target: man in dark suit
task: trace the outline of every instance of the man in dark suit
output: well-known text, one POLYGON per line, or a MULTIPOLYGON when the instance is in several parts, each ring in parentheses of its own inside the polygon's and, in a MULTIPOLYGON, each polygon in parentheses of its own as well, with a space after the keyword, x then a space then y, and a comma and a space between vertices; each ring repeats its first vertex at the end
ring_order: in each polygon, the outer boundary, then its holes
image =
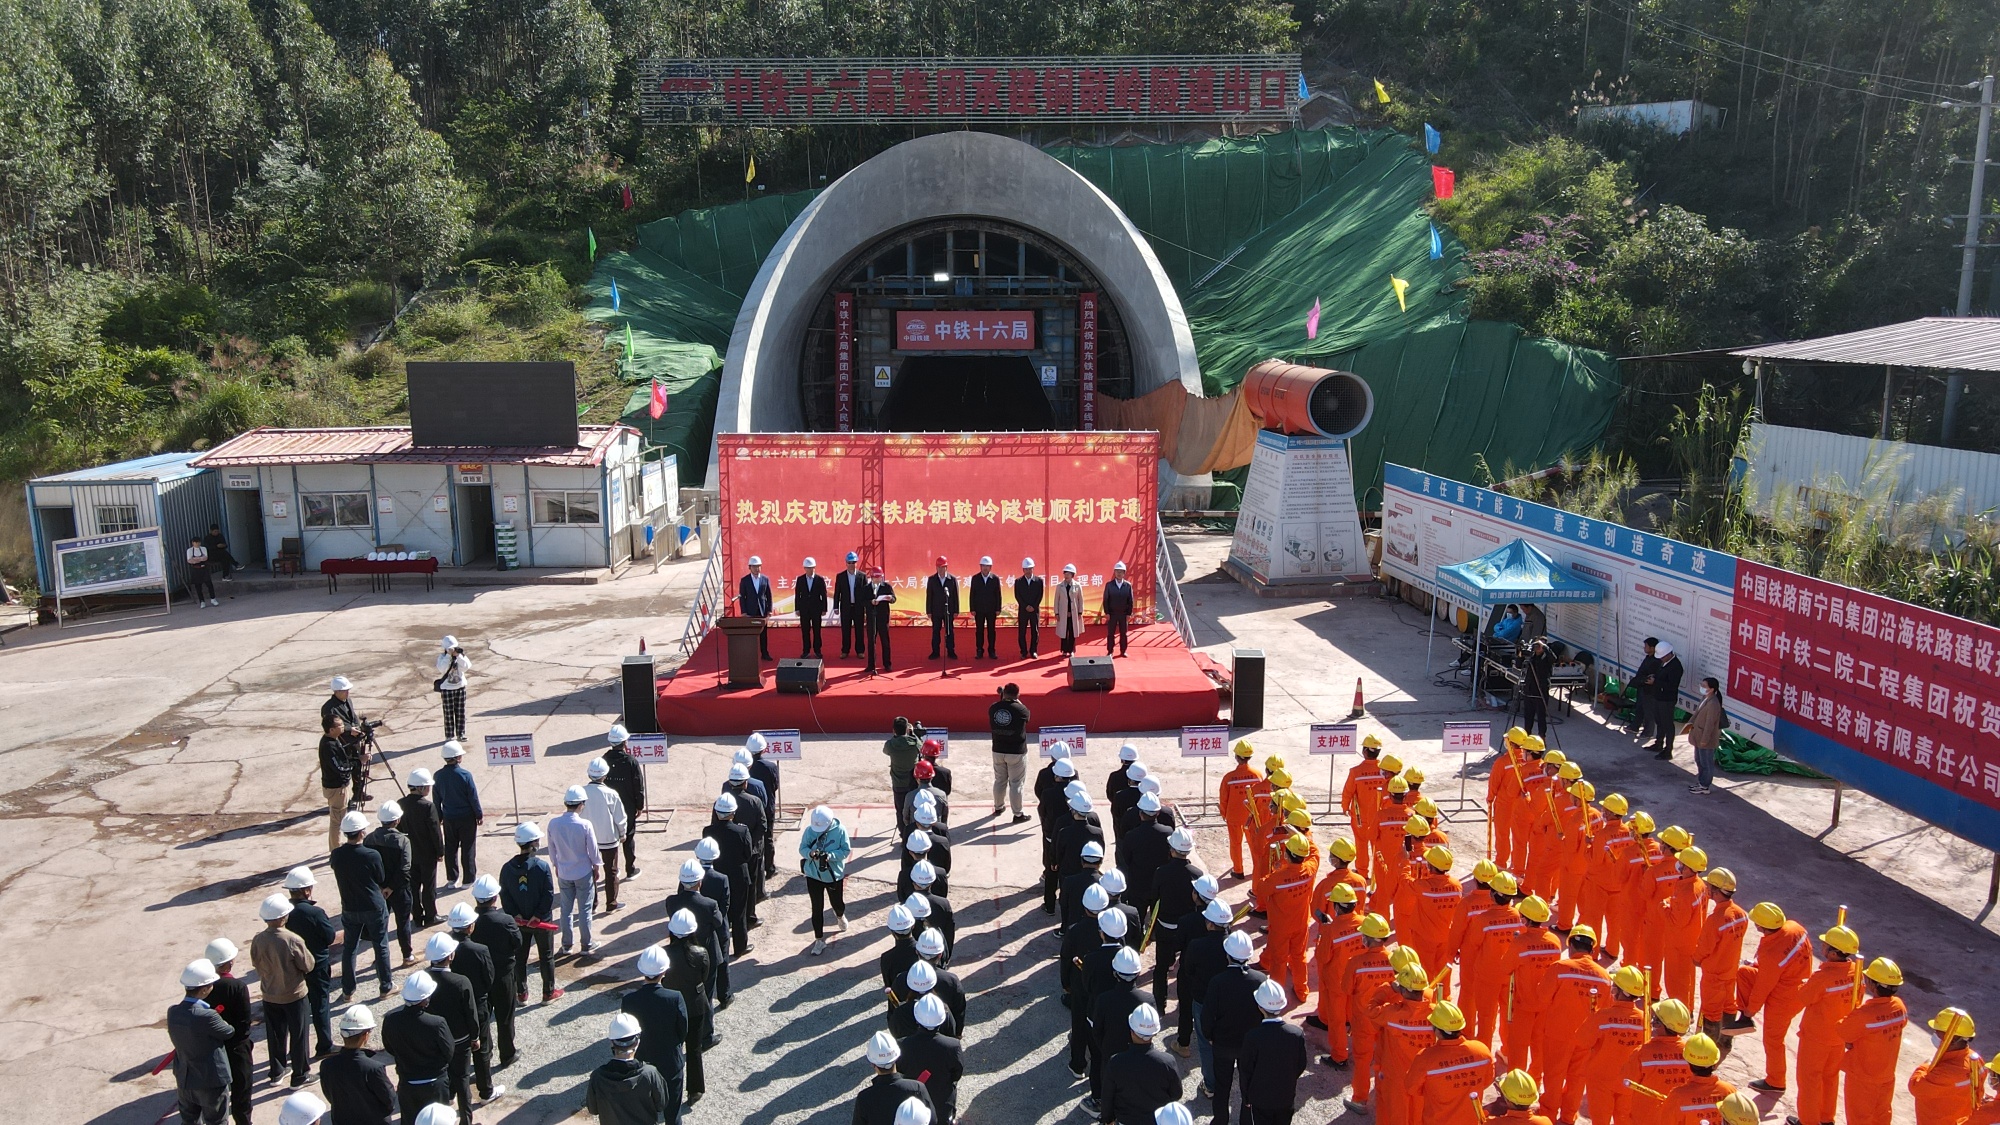
POLYGON ((850 550, 846 555, 846 569, 834 577, 832 585, 832 607, 840 621, 842 657, 865 654, 868 646, 866 586, 868 579, 859 566, 859 554, 850 550))
MULTIPOLYGON (((252 1012, 250 991, 247 983, 231 974, 238 949, 228 938, 217 938, 208 944, 204 955, 215 966, 219 977, 205 1001, 232 1027, 232 1034, 225 1045, 230 1065, 230 1112, 235 1125, 249 1125, 253 1076, 252 1030, 255 1023, 252 1012)), ((304 1037, 301 1033, 299 1051, 304 1054, 304 1037)))
POLYGON ((1102 589, 1102 607, 1107 623, 1106 641, 1108 655, 1112 654, 1115 639, 1117 655, 1124 656, 1129 645, 1129 620, 1134 608, 1134 589, 1126 577, 1127 565, 1121 560, 1114 565, 1112 578, 1102 589))
POLYGON ((430 769, 412 769, 408 779, 409 794, 398 802, 403 815, 398 827, 409 841, 411 871, 410 888, 415 925, 419 928, 434 926, 440 920, 436 901, 438 865, 444 853, 442 825, 430 796, 433 778, 430 769))
POLYGON ((458 943, 450 959, 452 971, 466 979, 471 986, 477 1019, 477 1028, 470 1055, 473 1085, 482 1101, 490 1101, 506 1088, 495 1086, 492 1077, 492 1058, 494 1042, 494 1024, 492 998, 499 977, 490 950, 472 938, 471 931, 480 918, 473 904, 461 902, 451 909, 448 921, 451 937, 458 943))
POLYGON ((898 1108, 908 1099, 914 1098, 934 1114, 936 1110, 927 1088, 915 1079, 901 1076, 896 1069, 902 1049, 887 1031, 878 1031, 869 1040, 864 1054, 875 1070, 871 1080, 857 1095, 852 1117, 852 1125, 896 1125, 898 1108))
POLYGON ((620 1010, 638 1020, 641 1030, 638 1059, 658 1071, 666 1086, 667 1099, 666 1122, 678 1122, 684 1091, 684 1049, 689 1037, 689 1017, 684 998, 676 989, 664 982, 665 975, 672 966, 667 950, 657 945, 644 950, 638 958, 638 969, 644 979, 620 1000, 620 1010))
POLYGON ((383 896, 393 917, 404 966, 409 964, 413 955, 410 923, 412 912, 411 882, 412 852, 410 841, 399 828, 403 813, 396 801, 386 801, 378 809, 380 825, 363 840, 381 857, 384 873, 383 896))
MULTIPOLYGON (((719 1006, 730 997, 727 976, 722 970, 730 937, 727 908, 718 900, 704 891, 703 884, 710 874, 701 861, 692 858, 681 865, 677 892, 666 897, 663 906, 671 924, 673 917, 685 909, 695 921, 697 928, 691 936, 704 951, 707 964, 703 984, 706 995, 719 1006)), ((716 872, 717 891, 727 893, 727 878, 716 872)))
POLYGON ((342 943, 342 1005, 352 1001, 357 953, 364 944, 372 946, 381 999, 390 993, 392 975, 387 942, 388 907, 383 891, 387 880, 381 855, 362 841, 368 818, 357 811, 345 814, 340 826, 346 841, 330 855, 330 864, 340 892, 342 943))
POLYGON ((936 560, 936 572, 927 580, 926 599, 926 612, 933 624, 931 660, 939 659, 941 640, 947 657, 955 659, 955 618, 960 610, 958 578, 948 572, 946 556, 939 555, 936 560))
POLYGON ((317 881, 309 867, 300 866, 289 870, 283 884, 292 901, 293 911, 286 916, 285 928, 302 939, 315 960, 314 968, 307 978, 310 1017, 315 1031, 316 1055, 326 1055, 333 1050, 330 1002, 332 979, 332 947, 338 932, 333 920, 312 899, 317 881))
MULTIPOLYGON (((739 580, 738 607, 742 615, 764 620, 772 614, 774 602, 770 580, 762 572, 762 564, 760 556, 752 555, 747 562, 748 573, 739 580)), ((768 624, 760 635, 761 657, 766 660, 772 659, 768 645, 768 624)))
POLYGON ((875 669, 876 654, 879 649, 883 671, 893 671, 889 632, 892 607, 896 597, 893 587, 883 580, 883 571, 879 566, 871 569, 869 582, 864 588, 870 645, 866 672, 871 675, 875 669))
POLYGON ((1017 636, 1021 657, 1025 659, 1038 655, 1040 613, 1045 590, 1044 580, 1034 573, 1034 560, 1030 557, 1022 560, 1022 574, 1014 581, 1014 592, 1018 615, 1017 636))
POLYGON ((829 595, 826 580, 816 573, 816 559, 807 556, 803 561, 803 573, 795 580, 794 595, 794 608, 799 618, 801 631, 801 657, 821 657, 821 639, 822 621, 829 606, 829 595))
POLYGON ((500 905, 501 889, 499 881, 493 875, 482 875, 475 882, 473 888, 477 917, 470 931, 472 939, 486 949, 492 962, 494 976, 488 995, 492 1017, 497 1030, 498 1065, 502 1070, 511 1065, 515 1058, 514 1014, 519 1001, 517 980, 521 979, 520 964, 525 955, 524 943, 518 922, 500 905))
POLYGON ((1259 985, 1253 996, 1264 1017, 1244 1034, 1237 1063, 1246 1117, 1256 1122, 1289 1125, 1295 1111, 1297 1083, 1306 1068, 1309 1056, 1302 1026, 1287 1022, 1281 1014, 1288 1003, 1284 988, 1278 982, 1267 980, 1259 985))
POLYGON ((401 1125, 413 1125, 424 1106, 450 1103, 450 1075, 454 1051, 453 1033, 445 1017, 427 1010, 438 985, 427 971, 413 972, 401 988, 404 1005, 388 1013, 382 1020, 383 1047, 394 1057, 398 1074, 397 1097, 401 1113, 401 1125))
POLYGON ((169 1009, 166 1026, 174 1051, 173 1067, 182 1125, 222 1125, 229 1112, 230 1065, 225 1045, 234 1032, 229 1023, 206 1002, 220 976, 211 961, 204 959, 191 962, 179 976, 185 992, 184 1000, 169 1009))
POLYGON ((448 1071, 449 1088, 459 1107, 461 1122, 471 1122, 470 1072, 472 1056, 481 1031, 475 989, 469 977, 451 970, 458 948, 457 941, 448 934, 441 933, 432 936, 427 946, 428 972, 436 987, 427 1009, 445 1019, 453 1038, 453 1050, 448 1071))
POLYGON ((332 1111, 332 1121, 341 1125, 389 1125, 398 1111, 395 1087, 388 1074, 388 1058, 367 1047, 376 1022, 371 1009, 365 1005, 354 1005, 344 1012, 338 1024, 344 1046, 321 1066, 321 1084, 332 1111))
POLYGON ((974 617, 976 658, 991 657, 998 660, 996 625, 1003 598, 1000 578, 993 572, 993 562, 991 556, 982 556, 979 561, 979 572, 968 580, 969 607, 974 617))

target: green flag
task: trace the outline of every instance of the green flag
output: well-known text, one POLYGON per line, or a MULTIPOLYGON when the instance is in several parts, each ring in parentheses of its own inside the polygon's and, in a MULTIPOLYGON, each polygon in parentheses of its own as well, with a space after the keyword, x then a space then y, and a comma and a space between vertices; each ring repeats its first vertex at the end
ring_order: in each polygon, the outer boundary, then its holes
POLYGON ((625 351, 624 358, 627 363, 631 363, 634 358, 634 343, 629 321, 625 325, 625 351))
POLYGON ((587 256, 589 260, 594 262, 597 246, 597 242, 595 238, 593 229, 587 227, 587 256))

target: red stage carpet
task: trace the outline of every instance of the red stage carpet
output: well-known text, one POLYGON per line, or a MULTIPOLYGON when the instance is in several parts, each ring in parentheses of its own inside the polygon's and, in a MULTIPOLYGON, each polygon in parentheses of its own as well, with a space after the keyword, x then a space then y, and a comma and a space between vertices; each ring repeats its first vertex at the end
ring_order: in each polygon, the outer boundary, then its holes
MULTIPOLYGON (((947 729, 976 749, 987 746, 986 710, 1002 683, 1018 683, 1035 726, 1081 724, 1093 731, 1155 731, 1218 721, 1218 694, 1170 625, 1156 624, 1132 629, 1129 655, 1116 660, 1116 687, 1110 692, 1071 692, 1067 686, 1067 664, 1056 649, 1052 629, 1042 628, 1043 655, 1032 662, 1019 660, 1012 630, 1002 624, 1000 661, 972 660, 970 627, 958 628, 959 660, 929 661, 929 626, 896 627, 891 638, 896 671, 865 677, 863 660, 838 658, 838 629, 827 630, 827 686, 819 695, 780 694, 774 689, 775 663, 765 664, 761 687, 722 690, 725 637, 713 630, 679 672, 659 685, 657 712, 664 731, 679 735, 742 735, 756 729, 798 729, 806 734, 885 734, 897 714, 947 729)), ((783 626, 771 629, 770 648, 775 658, 798 654, 798 631, 783 626)), ((1102 628, 1091 628, 1078 649, 1083 656, 1103 654, 1102 628)))

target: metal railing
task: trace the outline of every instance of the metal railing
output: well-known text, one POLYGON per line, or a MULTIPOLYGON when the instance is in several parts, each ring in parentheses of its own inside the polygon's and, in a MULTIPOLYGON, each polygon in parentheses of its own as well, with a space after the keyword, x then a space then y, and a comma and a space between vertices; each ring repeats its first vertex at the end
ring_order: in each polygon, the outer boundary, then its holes
POLYGON ((1174 573, 1168 542, 1163 527, 1156 523, 1156 613, 1173 625, 1185 645, 1191 650, 1195 647, 1192 625, 1174 573))
POLYGON ((679 643, 679 650, 683 657, 690 656, 705 638, 723 604, 724 584, 722 569, 722 555, 719 549, 710 554, 694 599, 690 607, 688 619, 679 643))

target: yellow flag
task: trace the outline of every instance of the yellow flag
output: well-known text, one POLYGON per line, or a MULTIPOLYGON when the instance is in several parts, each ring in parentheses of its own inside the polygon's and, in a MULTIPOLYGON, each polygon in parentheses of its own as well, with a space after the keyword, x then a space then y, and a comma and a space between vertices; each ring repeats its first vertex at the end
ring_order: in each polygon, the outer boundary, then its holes
POLYGON ((745 180, 745 184, 754 182, 756 175, 756 166, 754 156, 751 156, 746 167, 745 180))
POLYGON ((1385 105, 1390 103, 1391 99, 1390 95, 1383 84, 1379 79, 1373 80, 1374 90, 1379 104, 1385 105))
POLYGON ((1407 302, 1406 297, 1410 283, 1406 280, 1390 275, 1390 281, 1401 311, 1407 311, 1407 302))

